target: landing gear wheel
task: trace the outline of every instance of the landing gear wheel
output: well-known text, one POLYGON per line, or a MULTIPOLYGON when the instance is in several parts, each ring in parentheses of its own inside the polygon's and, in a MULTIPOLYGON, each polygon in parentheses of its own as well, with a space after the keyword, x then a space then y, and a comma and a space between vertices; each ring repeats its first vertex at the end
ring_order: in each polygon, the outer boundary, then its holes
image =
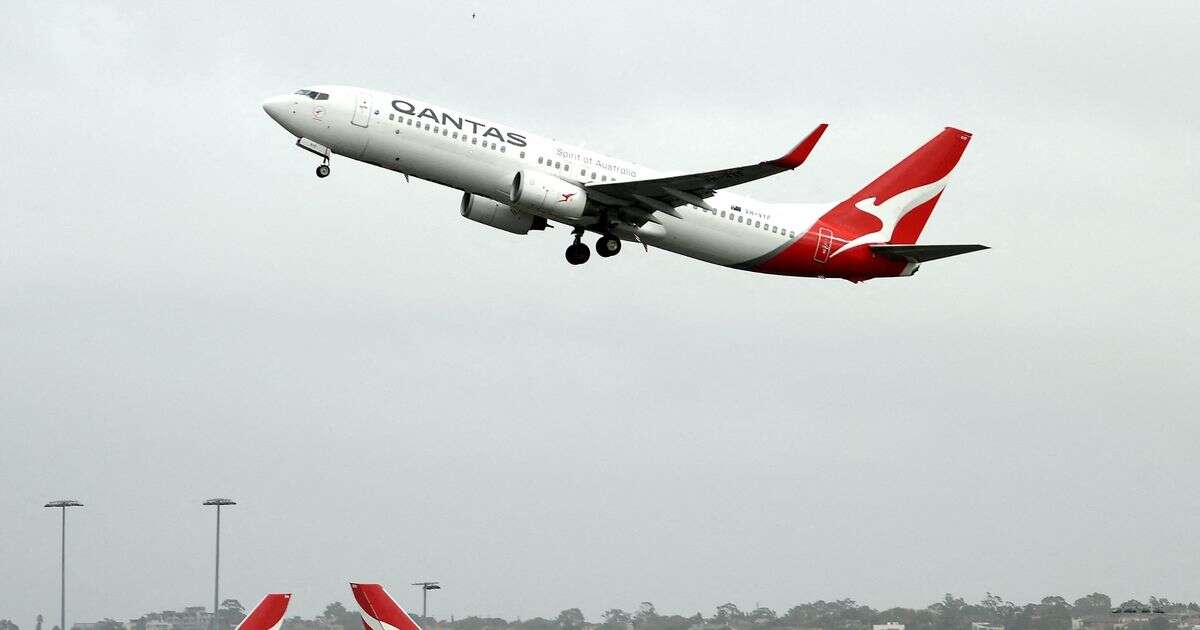
POLYGON ((330 168, 326 163, 321 165, 316 168, 316 173, 319 178, 323 178, 327 177, 330 173, 330 168))
POLYGON ((621 240, 611 235, 605 235, 596 241, 595 248, 597 253, 602 257, 610 257, 618 254, 621 250, 621 240))
POLYGON ((566 251, 566 258, 569 263, 573 265, 579 265, 588 261, 590 257, 590 250, 586 245, 577 242, 568 247, 566 251))

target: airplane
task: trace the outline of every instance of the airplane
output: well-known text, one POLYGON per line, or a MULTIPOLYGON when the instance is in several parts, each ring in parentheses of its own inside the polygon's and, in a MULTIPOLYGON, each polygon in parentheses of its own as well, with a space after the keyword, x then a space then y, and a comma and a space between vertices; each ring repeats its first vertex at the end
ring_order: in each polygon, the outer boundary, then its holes
POLYGON ((988 248, 978 244, 925 245, 916 243, 972 135, 950 126, 855 194, 834 203, 767 203, 729 192, 728 188, 792 170, 804 163, 828 126, 820 124, 782 157, 747 165, 696 173, 670 174, 404 96, 347 86, 314 86, 265 100, 264 112, 296 138, 296 145, 320 157, 317 177, 328 177, 331 157, 336 154, 463 191, 458 211, 467 219, 518 235, 546 229, 552 222, 569 226, 574 240, 565 252, 568 262, 577 266, 590 260, 590 249, 581 241, 587 232, 600 234, 594 248, 601 258, 619 254, 625 241, 650 246, 722 266, 768 274, 845 279, 856 283, 873 278, 912 276, 924 262, 988 248))
POLYGON ((235 630, 280 630, 286 610, 290 601, 291 594, 279 593, 273 593, 265 596, 263 600, 239 623, 235 630))
POLYGON ((361 610, 360 615, 363 625, 363 630, 421 630, 408 614, 397 604, 380 584, 374 583, 352 583, 350 585, 353 595, 361 610))

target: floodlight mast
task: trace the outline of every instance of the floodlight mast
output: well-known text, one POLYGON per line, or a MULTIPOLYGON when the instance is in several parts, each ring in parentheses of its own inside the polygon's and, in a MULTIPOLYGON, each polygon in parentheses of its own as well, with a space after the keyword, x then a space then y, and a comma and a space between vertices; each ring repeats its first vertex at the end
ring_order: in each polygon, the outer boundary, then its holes
POLYGON ((415 582, 410 585, 421 587, 422 593, 422 617, 427 619, 427 593, 431 590, 440 590, 441 588, 440 583, 436 581, 415 582))
POLYGON ((220 544, 220 521, 221 507, 236 505, 236 502, 227 498, 211 498, 202 503, 206 506, 216 506, 216 542, 214 582, 214 586, 213 615, 212 619, 211 630, 218 630, 219 576, 220 544))
POLYGON ((61 574, 60 597, 60 630, 66 630, 65 619, 65 544, 66 508, 71 507, 83 507, 82 503, 75 500, 57 500, 48 502, 43 506, 46 508, 59 508, 61 511, 61 574))

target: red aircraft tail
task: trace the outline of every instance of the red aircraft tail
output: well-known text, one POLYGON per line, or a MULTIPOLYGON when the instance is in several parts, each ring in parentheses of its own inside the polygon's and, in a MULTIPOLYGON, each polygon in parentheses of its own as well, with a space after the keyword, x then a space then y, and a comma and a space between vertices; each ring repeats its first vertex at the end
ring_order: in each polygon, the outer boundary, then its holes
POLYGON ((364 630, 420 630, 419 626, 408 615, 388 594, 380 584, 364 583, 350 583, 352 592, 364 615, 363 620, 364 630), (367 622, 367 616, 381 625, 377 627, 367 622))
POLYGON ((291 594, 284 594, 276 593, 267 595, 234 630, 277 630, 281 627, 284 616, 290 600, 291 594))
POLYGON ((870 234, 873 241, 900 244, 915 243, 931 214, 947 182, 949 175, 960 159, 971 137, 971 133, 948 127, 900 162, 859 191, 839 204, 822 218, 825 223, 834 227, 835 232, 852 236, 870 234))

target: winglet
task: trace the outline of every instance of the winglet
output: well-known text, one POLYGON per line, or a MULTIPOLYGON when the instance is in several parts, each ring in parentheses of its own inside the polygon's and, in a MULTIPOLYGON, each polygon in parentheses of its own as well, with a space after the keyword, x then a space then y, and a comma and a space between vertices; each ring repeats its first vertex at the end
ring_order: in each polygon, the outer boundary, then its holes
POLYGON ((787 154, 780 158, 771 161, 772 164, 784 169, 793 169, 799 166, 804 162, 815 146, 822 135, 828 127, 828 123, 823 123, 819 125, 787 154))
POLYGON ((274 593, 266 596, 238 626, 236 630, 277 630, 281 627, 284 616, 290 600, 291 594, 274 593))
MULTIPOLYGON (((380 624, 384 630, 422 630, 411 618, 389 595, 380 584, 370 583, 350 583, 352 592, 363 613, 380 624)), ((364 617, 364 628, 373 627, 364 617)))

